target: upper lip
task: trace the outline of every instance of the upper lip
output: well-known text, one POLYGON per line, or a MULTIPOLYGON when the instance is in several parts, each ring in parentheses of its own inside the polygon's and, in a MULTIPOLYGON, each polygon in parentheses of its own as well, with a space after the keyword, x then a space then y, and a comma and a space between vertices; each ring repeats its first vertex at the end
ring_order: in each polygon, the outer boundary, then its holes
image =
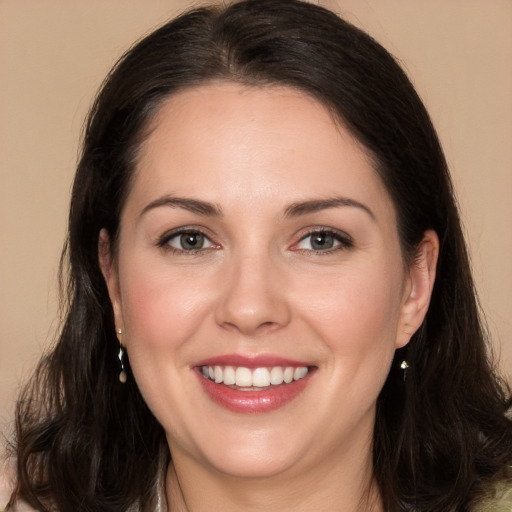
POLYGON ((200 361, 194 364, 193 367, 210 366, 230 366, 252 368, 271 367, 275 367, 279 366, 284 367, 301 367, 312 366, 305 362, 304 362, 269 354, 247 355, 237 354, 226 354, 208 358, 200 361))

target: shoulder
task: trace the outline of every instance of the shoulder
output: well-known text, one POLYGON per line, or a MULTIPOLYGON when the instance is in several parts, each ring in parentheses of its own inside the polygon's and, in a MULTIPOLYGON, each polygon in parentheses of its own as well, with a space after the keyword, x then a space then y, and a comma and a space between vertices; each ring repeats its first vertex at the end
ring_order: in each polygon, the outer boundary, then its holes
POLYGON ((474 512, 512 512, 512 482, 504 482, 495 486, 487 498, 483 501, 475 508, 474 512))

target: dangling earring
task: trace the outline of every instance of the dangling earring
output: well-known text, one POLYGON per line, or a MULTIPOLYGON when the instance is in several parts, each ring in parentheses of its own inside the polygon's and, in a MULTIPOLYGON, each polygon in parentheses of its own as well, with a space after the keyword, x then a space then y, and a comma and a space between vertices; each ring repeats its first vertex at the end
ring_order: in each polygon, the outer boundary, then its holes
POLYGON ((407 369, 409 368, 409 364, 408 364, 407 360, 404 359, 400 364, 401 371, 402 369, 403 371, 403 381, 405 382, 406 377, 407 373, 407 369))
POLYGON ((121 328, 118 328, 117 331, 119 342, 119 347, 118 358, 120 362, 121 368, 121 370, 119 374, 119 381, 124 384, 127 380, 127 375, 125 370, 124 365, 123 359, 124 353, 123 347, 121 341, 121 336, 123 332, 121 328))

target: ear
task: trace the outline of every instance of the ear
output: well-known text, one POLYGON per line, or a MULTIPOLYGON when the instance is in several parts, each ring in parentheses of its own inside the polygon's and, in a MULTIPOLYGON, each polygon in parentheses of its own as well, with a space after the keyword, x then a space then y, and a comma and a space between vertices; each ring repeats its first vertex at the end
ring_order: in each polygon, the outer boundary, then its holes
POLYGON ((409 266, 407 280, 405 286, 397 335, 396 348, 400 348, 406 345, 410 340, 412 336, 420 327, 426 315, 429 306, 436 275, 436 269, 439 253, 439 239, 435 231, 431 230, 427 230, 424 234, 423 238, 417 249, 415 261, 409 266))
POLYGON ((122 312, 121 296, 120 291, 118 275, 117 271, 115 267, 115 262, 112 254, 110 238, 106 229, 102 229, 99 234, 98 247, 98 255, 100 268, 106 283, 114 314, 116 329, 120 328, 124 330, 124 324, 122 312))

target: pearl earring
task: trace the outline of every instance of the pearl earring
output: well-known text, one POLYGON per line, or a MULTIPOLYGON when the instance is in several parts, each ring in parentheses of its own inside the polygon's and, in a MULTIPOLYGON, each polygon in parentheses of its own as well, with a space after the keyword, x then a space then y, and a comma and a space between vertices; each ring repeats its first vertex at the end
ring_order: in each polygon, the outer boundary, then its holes
POLYGON ((400 363, 400 367, 402 371, 403 369, 403 381, 405 382, 407 374, 407 370, 409 367, 409 363, 405 359, 400 363))

